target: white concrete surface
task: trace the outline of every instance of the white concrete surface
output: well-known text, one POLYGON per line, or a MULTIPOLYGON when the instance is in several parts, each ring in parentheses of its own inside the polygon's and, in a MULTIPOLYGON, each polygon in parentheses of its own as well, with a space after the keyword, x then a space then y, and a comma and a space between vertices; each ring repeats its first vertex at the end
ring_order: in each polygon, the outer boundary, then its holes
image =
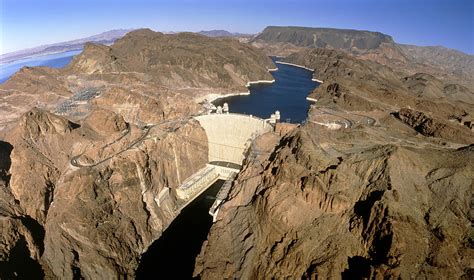
POLYGON ((314 69, 306 67, 305 66, 291 63, 279 61, 274 62, 278 64, 283 64, 297 67, 307 69, 305 70, 313 71, 314 73, 314 69))
POLYGON ((256 117, 252 117, 248 115, 230 113, 228 114, 217 114, 203 115, 195 117, 204 129, 207 136, 209 149, 208 158, 209 162, 214 161, 221 161, 235 163, 241 165, 243 161, 245 152, 248 147, 249 141, 255 135, 264 133, 271 130, 273 127, 262 119, 256 117))
POLYGON ((176 190, 177 196, 182 200, 182 204, 177 207, 176 212, 180 211, 184 208, 192 201, 201 194, 213 184, 218 180, 227 180, 237 174, 240 170, 232 168, 208 164, 206 166, 186 179, 176 190))
POLYGON ((259 80, 255 81, 251 81, 247 82, 246 87, 250 87, 252 84, 267 83, 273 83, 276 81, 274 80, 259 80))

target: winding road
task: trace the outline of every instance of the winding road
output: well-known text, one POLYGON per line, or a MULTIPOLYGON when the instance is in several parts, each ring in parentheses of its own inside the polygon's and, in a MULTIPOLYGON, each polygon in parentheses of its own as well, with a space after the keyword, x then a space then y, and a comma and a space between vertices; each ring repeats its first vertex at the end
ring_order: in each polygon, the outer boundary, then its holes
MULTIPOLYGON (((320 115, 330 115, 338 118, 338 120, 327 122, 328 126, 330 124, 335 124, 345 128, 350 128, 354 126, 356 124, 362 124, 371 126, 375 124, 376 120, 370 117, 363 115, 357 114, 350 112, 340 111, 336 111, 331 109, 323 108, 318 107, 318 108, 313 109, 321 112, 320 115), (360 118, 359 120, 355 120, 349 119, 350 114, 351 115, 359 116, 360 118), (347 116, 342 116, 345 115, 347 116)), ((308 121, 313 123, 320 124, 322 123, 309 119, 308 121)))
MULTIPOLYGON (((155 126, 153 125, 149 125, 151 126, 145 126, 143 130, 143 134, 139 137, 133 141, 125 148, 120 151, 92 164, 82 164, 78 162, 78 160, 83 154, 78 155, 71 158, 70 162, 72 166, 81 168, 84 167, 94 167, 105 162, 122 153, 132 148, 137 144, 143 141, 147 135, 148 135, 150 130, 155 126)), ((127 133, 125 133, 125 135, 123 135, 114 141, 107 144, 100 149, 103 149, 121 140, 127 133)))

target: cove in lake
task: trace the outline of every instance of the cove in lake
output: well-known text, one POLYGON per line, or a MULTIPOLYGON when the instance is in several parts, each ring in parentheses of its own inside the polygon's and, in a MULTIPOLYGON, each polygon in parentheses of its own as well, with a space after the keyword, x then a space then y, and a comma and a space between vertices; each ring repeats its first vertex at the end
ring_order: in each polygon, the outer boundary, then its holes
MULTIPOLYGON (((311 104, 306 98, 311 91, 320 84, 312 80, 312 72, 303 68, 284 64, 277 64, 278 71, 271 72, 274 77, 275 82, 271 84, 259 84, 251 85, 250 89, 250 95, 244 95, 234 96, 218 99, 212 103, 216 106, 221 106, 225 103, 228 103, 230 112, 235 113, 250 114, 265 119, 270 117, 276 110, 280 110, 281 121, 296 123, 302 123, 307 117, 307 113, 311 104)), ((277 58, 271 58, 275 62, 277 58)))
POLYGON ((75 55, 79 54, 82 50, 74 50, 65 52, 47 55, 38 56, 19 60, 3 64, 0 65, 0 83, 3 83, 15 73, 23 67, 27 66, 32 67, 42 66, 46 66, 54 68, 61 68, 66 66, 72 59, 75 55))

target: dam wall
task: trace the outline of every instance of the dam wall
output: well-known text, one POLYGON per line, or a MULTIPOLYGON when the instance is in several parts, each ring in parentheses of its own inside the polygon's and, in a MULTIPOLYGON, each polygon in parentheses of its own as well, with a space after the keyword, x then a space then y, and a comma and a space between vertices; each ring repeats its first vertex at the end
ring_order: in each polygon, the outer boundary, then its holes
POLYGON ((251 139, 255 136, 273 129, 271 125, 264 120, 256 117, 240 114, 229 113, 227 114, 213 114, 197 116, 195 118, 205 130, 208 140, 209 151, 208 156, 209 162, 218 161, 225 162, 229 162, 241 165, 244 159, 245 152, 249 145, 251 139))

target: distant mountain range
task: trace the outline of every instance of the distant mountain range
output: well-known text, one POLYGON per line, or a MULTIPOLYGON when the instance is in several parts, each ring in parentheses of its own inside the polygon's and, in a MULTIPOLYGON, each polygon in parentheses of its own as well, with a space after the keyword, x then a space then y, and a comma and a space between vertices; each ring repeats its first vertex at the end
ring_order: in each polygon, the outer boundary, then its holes
POLYGON ((252 37, 255 35, 251 34, 239 33, 235 32, 231 32, 224 30, 210 30, 208 31, 202 31, 198 32, 199 34, 204 35, 210 37, 252 37))
POLYGON ((42 55, 54 53, 59 53, 73 50, 77 50, 82 49, 85 43, 91 42, 108 45, 112 44, 116 40, 122 37, 134 29, 115 29, 117 30, 112 30, 88 37, 80 39, 44 45, 32 48, 21 50, 0 55, 0 63, 6 63, 29 57, 42 55))
MULTIPOLYGON (((0 63, 6 63, 34 56, 37 56, 55 53, 60 53, 68 51, 83 49, 85 43, 90 42, 107 45, 111 45, 116 40, 121 38, 133 29, 115 29, 85 38, 62 42, 52 44, 42 45, 37 47, 21 50, 0 55, 0 63)), ((196 33, 210 37, 233 37, 250 38, 255 35, 234 32, 230 32, 225 30, 209 30, 207 31, 203 30, 196 33)), ((174 34, 180 32, 162 32, 166 34, 174 34)))
POLYGON ((340 50, 361 59, 375 61, 401 71, 407 70, 413 74, 422 72, 446 76, 456 76, 462 84, 470 83, 474 85, 474 56, 459 51, 438 46, 421 47, 396 43, 391 36, 378 32, 344 29, 285 26, 269 26, 250 40, 251 44, 265 50, 268 55, 275 55, 286 56, 307 49, 318 48, 340 50))
MULTIPOLYGON (((438 46, 430 47, 422 47, 400 44, 396 43, 391 36, 378 32, 344 29, 285 26, 268 26, 260 33, 256 35, 220 30, 203 30, 195 33, 210 37, 234 37, 248 41, 253 45, 263 49, 270 55, 286 56, 307 48, 320 48, 340 50, 363 59, 373 60, 386 65, 390 65, 395 68, 405 69, 408 65, 412 72, 429 72, 434 69, 453 73, 465 77, 471 77, 474 73, 474 56, 450 49, 438 46)), ((85 43, 90 42, 107 45, 111 45, 115 41, 134 29, 116 29, 85 38, 41 46, 0 55, 0 63, 6 63, 29 57, 83 49, 85 43)), ((166 34, 174 34, 180 32, 162 32, 166 34)))

